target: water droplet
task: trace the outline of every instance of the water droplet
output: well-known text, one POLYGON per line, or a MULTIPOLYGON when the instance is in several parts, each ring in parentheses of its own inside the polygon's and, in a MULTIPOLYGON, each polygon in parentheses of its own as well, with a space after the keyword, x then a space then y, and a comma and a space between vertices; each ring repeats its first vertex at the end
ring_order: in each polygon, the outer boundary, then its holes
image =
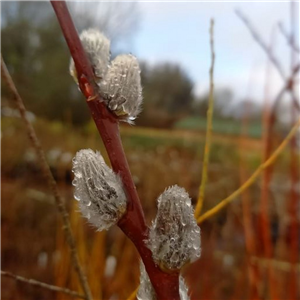
POLYGON ((81 177, 82 179, 82 173, 78 171, 74 173, 76 177, 80 179, 81 177))
POLYGON ((116 110, 118 106, 117 104, 114 104, 110 106, 111 111, 112 110, 116 110))
POLYGON ((74 198, 78 201, 80 201, 80 199, 78 195, 74 194, 74 198))

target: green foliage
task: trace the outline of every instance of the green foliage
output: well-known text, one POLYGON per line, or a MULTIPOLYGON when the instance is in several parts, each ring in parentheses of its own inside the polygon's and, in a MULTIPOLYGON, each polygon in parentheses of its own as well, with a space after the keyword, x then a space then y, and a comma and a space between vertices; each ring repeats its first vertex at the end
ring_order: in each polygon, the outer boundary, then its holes
MULTIPOLYGON (((213 129, 214 132, 233 135, 240 135, 241 131, 241 120, 214 118, 213 129)), ((178 129, 205 130, 206 126, 206 117, 187 117, 175 123, 174 127, 178 129)), ((257 138, 261 137, 261 123, 257 122, 252 122, 249 126, 248 133, 249 137, 257 138)))
POLYGON ((167 63, 151 67, 145 64, 141 64, 142 76, 142 81, 144 100, 143 106, 144 108, 142 113, 136 123, 139 125, 149 125, 155 127, 169 127, 179 116, 186 115, 190 110, 194 98, 192 90, 193 88, 193 83, 187 75, 178 65, 167 63))

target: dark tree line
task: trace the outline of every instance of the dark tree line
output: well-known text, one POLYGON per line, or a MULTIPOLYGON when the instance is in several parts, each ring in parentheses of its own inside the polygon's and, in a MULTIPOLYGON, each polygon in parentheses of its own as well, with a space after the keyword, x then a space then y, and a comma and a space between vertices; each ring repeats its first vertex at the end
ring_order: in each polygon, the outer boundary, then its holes
MULTIPOLYGON (((69 74, 69 66, 70 56, 57 21, 50 4, 46 2, 2 2, 1 26, 2 40, 2 54, 19 90, 26 102, 27 108, 38 116, 52 120, 66 121, 75 125, 83 124, 91 118, 81 95, 69 74)), ((139 125, 157 127, 170 127, 178 120, 190 115, 206 116, 207 96, 197 100, 193 92, 194 84, 185 71, 178 64, 164 63, 153 66, 141 61, 143 93, 144 98, 142 114, 135 122, 139 125)), ((120 52, 130 53, 132 48, 131 41, 138 27, 140 14, 136 3, 95 2, 84 3, 68 2, 78 30, 90 27, 95 27, 101 30, 111 39, 112 51, 112 59, 120 52)), ((216 91, 215 116, 225 116, 232 99, 232 92, 225 90, 216 91)), ((5 86, 2 86, 2 104, 6 105, 8 94, 5 86)))
MULTIPOLYGON (((64 39, 50 3, 44 2, 3 2, 2 7, 1 25, 2 43, 2 54, 20 92, 24 98, 28 109, 39 116, 54 120, 71 120, 73 124, 81 124, 89 120, 90 116, 82 97, 69 74, 69 68, 70 56, 64 39)), ((115 3, 85 3, 85 9, 77 3, 68 3, 77 23, 76 25, 79 30, 91 26, 96 27, 112 37, 112 49, 113 55, 123 47, 128 47, 124 41, 126 37, 130 37, 136 26, 136 15, 137 11, 133 2, 127 5, 115 3), (101 15, 105 16, 107 12, 111 12, 111 18, 102 19, 101 15), (116 17, 123 19, 122 23, 116 21, 116 17), (91 17, 93 12, 94 18, 91 17)), ((4 84, 2 90, 3 106, 9 94, 4 84)))

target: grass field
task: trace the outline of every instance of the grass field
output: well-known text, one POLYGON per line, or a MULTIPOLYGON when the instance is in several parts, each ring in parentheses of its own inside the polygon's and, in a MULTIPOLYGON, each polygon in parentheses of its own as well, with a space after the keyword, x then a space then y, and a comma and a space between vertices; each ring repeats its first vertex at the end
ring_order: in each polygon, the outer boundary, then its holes
MULTIPOLYGON (((237 136, 241 134, 241 125, 239 120, 227 119, 219 119, 215 118, 213 126, 215 131, 221 134, 225 134, 233 136, 237 136)), ((196 130, 200 130, 205 131, 206 127, 206 118, 202 117, 189 117, 179 121, 175 124, 175 128, 181 129, 196 130)), ((248 129, 248 136, 254 138, 260 138, 262 134, 261 122, 256 121, 251 123, 248 129)))

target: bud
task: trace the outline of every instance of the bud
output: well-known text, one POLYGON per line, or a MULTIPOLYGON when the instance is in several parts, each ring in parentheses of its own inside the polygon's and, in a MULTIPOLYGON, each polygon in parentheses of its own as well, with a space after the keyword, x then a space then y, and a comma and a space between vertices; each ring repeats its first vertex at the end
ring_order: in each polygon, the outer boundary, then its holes
POLYGON ((131 123, 137 116, 141 109, 142 99, 142 91, 139 64, 135 56, 128 54, 130 55, 119 55, 113 60, 105 78, 100 83, 100 92, 107 101, 109 109, 122 120, 131 123))
POLYGON ((99 152, 95 152, 89 149, 84 150, 79 150, 73 160, 73 168, 72 170, 75 176, 73 183, 75 187, 74 198, 79 201, 79 206, 82 213, 98 230, 108 229, 113 225, 117 223, 126 210, 126 199, 121 180, 106 164, 103 158, 99 152))
POLYGON ((180 274, 179 279, 179 290, 180 300, 189 300, 190 298, 188 294, 188 288, 182 276, 180 274))
MULTIPOLYGON (((152 285, 144 265, 142 261, 141 260, 140 267, 140 285, 137 294, 137 299, 140 300, 156 300, 156 296, 155 291, 152 285)), ((182 276, 180 274, 179 279, 179 290, 180 300, 189 300, 188 291, 188 289, 186 285, 182 276)))
POLYGON ((165 190, 158 199, 158 208, 157 215, 151 226, 149 233, 149 239, 147 242, 148 247, 151 249, 154 260, 163 269, 173 270, 174 269, 179 269, 185 264, 197 260, 200 256, 200 230, 194 217, 194 211, 189 196, 185 190, 175 185, 165 190))
POLYGON ((142 261, 140 263, 140 285, 137 294, 137 299, 140 300, 156 300, 156 295, 154 289, 152 285, 149 277, 147 273, 144 265, 142 261))
MULTIPOLYGON (((96 29, 91 28, 86 30, 85 30, 80 34, 80 38, 84 49, 89 60, 93 68, 96 83, 98 84, 103 78, 107 72, 110 58, 110 42, 101 32, 96 29)), ((73 77, 77 84, 78 82, 77 74, 73 59, 71 59, 70 65, 69 70, 70 68, 70 73, 73 77)))

